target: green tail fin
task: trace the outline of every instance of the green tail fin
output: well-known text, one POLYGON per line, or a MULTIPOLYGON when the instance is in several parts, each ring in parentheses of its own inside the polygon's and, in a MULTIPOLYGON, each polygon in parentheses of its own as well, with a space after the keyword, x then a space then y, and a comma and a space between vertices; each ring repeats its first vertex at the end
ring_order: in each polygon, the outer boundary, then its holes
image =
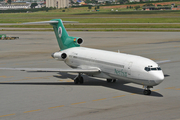
POLYGON ((79 47, 82 42, 83 42, 81 38, 77 37, 73 37, 69 36, 63 24, 61 19, 54 19, 50 21, 59 21, 56 23, 50 23, 53 27, 55 34, 56 37, 59 45, 60 49, 63 50, 73 47, 79 47))

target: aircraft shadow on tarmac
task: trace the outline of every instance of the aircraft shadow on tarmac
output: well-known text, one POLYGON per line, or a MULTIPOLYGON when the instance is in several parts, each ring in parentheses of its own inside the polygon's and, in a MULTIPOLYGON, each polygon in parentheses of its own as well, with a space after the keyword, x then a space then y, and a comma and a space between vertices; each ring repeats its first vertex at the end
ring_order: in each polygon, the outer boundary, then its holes
MULTIPOLYGON (((117 90, 118 90, 122 91, 136 94, 143 95, 143 89, 141 88, 139 88, 131 86, 125 85, 129 83, 130 82, 126 82, 122 80, 117 80, 114 84, 113 82, 111 83, 107 83, 106 81, 98 79, 94 77, 89 77, 85 75, 83 75, 84 81, 84 83, 82 84, 74 84, 74 82, 66 82, 66 80, 62 82, 63 81, 59 82, 0 82, 0 84, 15 85, 65 85, 82 86, 101 86, 114 89, 117 90)), ((77 75, 74 75, 66 73, 57 73, 61 75, 60 76, 58 75, 54 75, 52 76, 63 80, 64 79, 68 79, 68 78, 73 80, 76 76, 77 75)), ((163 95, 161 95, 161 94, 154 91, 153 90, 150 96, 161 97, 163 97, 163 95)))

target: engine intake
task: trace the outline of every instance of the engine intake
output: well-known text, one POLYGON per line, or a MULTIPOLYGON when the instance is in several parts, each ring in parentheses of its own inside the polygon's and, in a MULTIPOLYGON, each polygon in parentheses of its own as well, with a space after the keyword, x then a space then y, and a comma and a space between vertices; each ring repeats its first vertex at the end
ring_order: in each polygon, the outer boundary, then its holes
POLYGON ((79 43, 79 45, 83 43, 83 42, 82 38, 78 38, 76 41, 78 45, 79 43))
POLYGON ((56 59, 62 61, 66 59, 67 58, 67 54, 65 53, 60 52, 56 52, 51 55, 51 56, 56 59))
POLYGON ((62 59, 64 59, 68 56, 67 55, 66 53, 62 53, 61 56, 62 59))
POLYGON ((73 41, 75 42, 75 44, 79 46, 80 45, 83 43, 83 39, 81 38, 75 37, 73 41))

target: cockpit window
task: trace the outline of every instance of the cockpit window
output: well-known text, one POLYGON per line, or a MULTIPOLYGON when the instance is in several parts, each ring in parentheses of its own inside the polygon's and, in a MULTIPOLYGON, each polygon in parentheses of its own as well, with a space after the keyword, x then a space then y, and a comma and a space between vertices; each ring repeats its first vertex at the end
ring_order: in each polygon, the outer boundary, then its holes
POLYGON ((157 70, 157 68, 151 68, 151 70, 157 70))
POLYGON ((161 70, 161 68, 159 67, 156 69, 161 70))
POLYGON ((145 67, 146 72, 147 71, 150 71, 150 68, 149 67, 145 67))
POLYGON ((161 68, 159 67, 153 67, 155 68, 151 67, 145 67, 144 70, 148 71, 152 71, 161 70, 161 68))

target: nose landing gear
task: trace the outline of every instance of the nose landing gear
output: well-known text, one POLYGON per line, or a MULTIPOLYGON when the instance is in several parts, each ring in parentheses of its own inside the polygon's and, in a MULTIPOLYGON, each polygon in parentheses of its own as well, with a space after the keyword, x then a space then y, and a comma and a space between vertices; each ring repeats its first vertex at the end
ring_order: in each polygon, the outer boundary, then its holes
POLYGON ((143 92, 144 95, 150 95, 151 93, 151 92, 150 88, 154 88, 151 86, 144 86, 145 90, 143 92))

